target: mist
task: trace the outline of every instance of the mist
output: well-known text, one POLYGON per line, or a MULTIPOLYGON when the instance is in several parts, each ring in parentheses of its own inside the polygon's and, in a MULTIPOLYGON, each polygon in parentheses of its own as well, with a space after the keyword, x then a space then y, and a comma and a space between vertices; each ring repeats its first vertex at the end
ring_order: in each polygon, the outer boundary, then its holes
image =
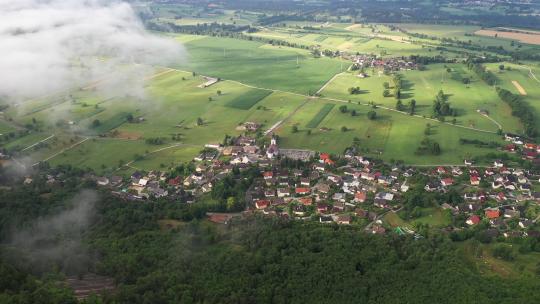
POLYGON ((113 91, 117 95, 139 96, 144 94, 143 77, 152 72, 152 65, 165 65, 183 60, 185 52, 181 44, 171 39, 148 33, 130 5, 120 1, 90 0, 0 0, 0 97, 16 102, 31 98, 41 97, 75 88, 82 88, 97 82, 97 90, 113 91))
POLYGON ((96 204, 99 198, 97 192, 90 190, 83 190, 76 195, 66 204, 71 207, 56 214, 37 219, 24 229, 13 232, 4 246, 4 254, 6 259, 12 263, 22 268, 28 268, 28 271, 38 274, 53 270, 60 270, 67 274, 85 274, 92 265, 93 258, 82 242, 83 235, 89 228, 96 214, 96 204))

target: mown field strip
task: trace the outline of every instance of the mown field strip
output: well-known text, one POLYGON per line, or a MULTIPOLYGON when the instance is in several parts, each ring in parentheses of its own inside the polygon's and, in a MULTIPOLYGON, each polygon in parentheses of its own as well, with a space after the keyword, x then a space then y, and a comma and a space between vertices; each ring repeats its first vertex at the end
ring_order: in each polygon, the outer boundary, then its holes
POLYGON ((306 125, 307 128, 315 128, 319 125, 335 106, 335 104, 331 103, 326 103, 319 111, 306 125))

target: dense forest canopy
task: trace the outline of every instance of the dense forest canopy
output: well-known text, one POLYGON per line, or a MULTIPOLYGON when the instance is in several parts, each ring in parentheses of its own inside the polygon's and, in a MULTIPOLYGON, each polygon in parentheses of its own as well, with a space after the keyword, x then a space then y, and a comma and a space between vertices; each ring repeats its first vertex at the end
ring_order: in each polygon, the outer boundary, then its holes
MULTIPOLYGON (((105 192, 94 190, 94 184, 78 182, 82 172, 71 171, 70 182, 61 187, 50 186, 39 180, 32 186, 18 186, 10 190, 0 192, 0 206, 2 239, 1 290, 0 303, 74 303, 72 292, 57 283, 67 273, 82 275, 90 272, 112 277, 118 285, 117 290, 101 299, 89 298, 87 302, 127 303, 343 303, 352 301, 367 303, 532 303, 539 302, 538 281, 518 278, 514 280, 483 276, 464 257, 462 251, 443 233, 430 233, 426 238, 416 239, 411 237, 370 235, 355 227, 296 222, 278 218, 267 218, 255 215, 232 221, 229 225, 217 225, 204 220, 204 205, 191 205, 168 201, 140 203, 122 201, 105 192), (85 267, 67 268, 70 264, 56 260, 50 269, 35 267, 48 261, 47 256, 39 261, 28 260, 29 253, 9 242, 13 232, 35 225, 37 219, 57 218, 79 202, 81 193, 95 193, 98 198, 92 206, 93 215, 79 233, 81 245, 90 257, 85 267), (169 224, 161 225, 165 219, 169 224)), ((78 238, 60 231, 55 237, 44 237, 42 242, 64 244, 78 238)))

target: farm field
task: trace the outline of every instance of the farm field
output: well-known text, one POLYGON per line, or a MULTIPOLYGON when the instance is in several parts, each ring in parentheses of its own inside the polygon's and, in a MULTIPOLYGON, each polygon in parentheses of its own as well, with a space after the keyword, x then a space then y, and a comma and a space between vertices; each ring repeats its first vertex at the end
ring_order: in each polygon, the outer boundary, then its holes
POLYGON ((263 43, 225 38, 206 38, 189 41, 185 43, 188 54, 187 64, 178 66, 182 69, 193 71, 207 76, 211 76, 238 81, 254 86, 287 91, 304 94, 314 93, 319 88, 336 73, 340 71, 341 65, 340 60, 325 58, 315 58, 286 50, 262 48, 263 43))
POLYGON ((479 30, 474 33, 477 35, 483 36, 504 38, 505 39, 516 40, 520 42, 529 44, 540 45, 540 33, 535 33, 513 32, 493 30, 479 30))
POLYGON ((333 108, 316 127, 310 128, 309 123, 320 114, 322 109, 331 101, 325 100, 316 100, 307 103, 283 125, 276 131, 280 137, 280 145, 289 148, 299 148, 336 153, 341 153, 353 143, 354 138, 359 138, 359 145, 363 153, 389 160, 402 160, 410 164, 426 165, 435 164, 461 164, 464 158, 488 153, 489 149, 478 148, 470 145, 460 145, 459 138, 474 139, 485 141, 502 142, 501 138, 493 133, 485 133, 431 121, 421 118, 382 109, 375 109, 378 119, 372 120, 367 119, 367 112, 373 110, 368 106, 336 102, 333 108), (415 153, 421 142, 425 137, 424 132, 427 122, 432 125, 430 138, 440 143, 443 153, 437 156, 427 155, 416 155, 415 153), (350 113, 340 113, 339 105, 347 105, 349 110, 355 110, 357 115, 353 117, 350 113), (340 128, 344 126, 348 129, 344 133, 340 128), (291 131, 296 124, 298 132, 291 131))
MULTIPOLYGON (((402 103, 406 106, 412 99, 416 100, 416 117, 395 111, 396 100, 393 96, 383 97, 383 83, 388 82, 392 93, 392 77, 373 69, 367 69, 365 78, 356 77, 356 72, 343 72, 352 62, 335 58, 315 58, 308 50, 237 39, 166 33, 185 45, 187 58, 170 69, 157 66, 155 74, 147 76, 146 96, 117 96, 113 93, 97 93, 92 89, 74 91, 28 101, 7 110, 5 114, 20 125, 35 124, 41 131, 4 144, 6 148, 19 150, 53 134, 64 139, 22 153, 39 161, 52 156, 51 163, 87 166, 95 170, 114 170, 121 161, 127 162, 137 159, 130 165, 134 168, 149 169, 189 160, 196 155, 205 144, 221 142, 225 135, 240 135, 237 125, 247 121, 260 122, 262 132, 282 121, 276 131, 280 137, 280 146, 340 153, 356 139, 363 153, 389 160, 402 160, 410 164, 460 164, 463 158, 486 154, 489 150, 459 143, 461 138, 500 142, 502 138, 494 133, 500 128, 508 132, 520 132, 521 124, 511 113, 509 107, 498 98, 493 87, 488 86, 462 64, 430 64, 423 70, 403 71, 402 103), (440 89, 444 91, 451 106, 457 110, 455 125, 451 124, 453 117, 446 117, 447 124, 431 120, 433 100, 440 89), (441 144, 442 154, 436 156, 415 154, 425 136, 424 131, 428 123, 433 126, 429 138, 441 144), (369 120, 366 115, 371 109, 368 103, 377 104, 377 119, 369 120), (198 87, 207 81, 204 76, 220 78, 219 82, 205 88, 198 87), (84 138, 89 138, 79 146, 62 153, 57 153, 84 138), (347 90, 351 87, 360 87, 361 93, 352 95, 347 90), (344 115, 338 108, 345 104, 350 111, 344 115), (159 145, 147 144, 148 139, 159 139, 159 145), (320 90, 320 99, 307 97, 320 90), (488 111, 489 117, 478 114, 478 110, 488 111), (100 157, 111 153, 115 155, 108 160, 100 157), (468 86, 462 82, 464 78, 470 79, 468 86), (356 110, 356 116, 349 115, 351 110, 356 110)), ((407 38, 405 33, 393 30, 390 25, 362 26, 340 23, 291 23, 284 27, 268 27, 252 35, 278 38, 297 43, 386 56, 431 55, 441 54, 430 50, 437 42, 430 46, 394 41, 407 38), (319 30, 305 30, 300 27, 317 25, 319 30)), ((528 93, 523 97, 539 111, 540 90, 526 68, 505 62, 513 69, 497 73, 503 87, 517 93, 514 80, 528 93)), ((403 24, 408 31, 443 37, 463 39, 470 38, 476 27, 433 26, 428 32, 423 25, 403 24)), ((0 131, 9 132, 10 126, 0 124, 0 131)), ((498 70, 498 64, 485 64, 489 69, 498 70)), ((504 39, 477 37, 505 43, 504 39)), ((532 64, 533 72, 540 74, 540 68, 532 64)))
MULTIPOLYGON (((440 89, 448 96, 451 106, 456 108, 458 112, 456 119, 457 125, 491 131, 497 131, 498 127, 494 122, 479 114, 477 110, 481 109, 489 111, 489 116, 502 125, 503 129, 515 131, 520 127, 519 121, 511 116, 509 107, 500 101, 494 89, 490 87, 480 80, 462 64, 448 64, 446 69, 443 65, 429 65, 428 71, 406 71, 401 73, 403 77, 402 101, 406 106, 412 99, 416 100, 416 114, 428 117, 432 116, 432 103, 440 89), (471 84, 466 85, 461 82, 464 77, 471 79, 471 84), (451 68, 451 72, 447 72, 447 68, 451 68)), ((341 75, 328 85, 322 93, 324 97, 339 99, 346 101, 366 103, 370 102, 394 109, 397 101, 394 97, 383 97, 383 83, 387 81, 392 89, 392 81, 390 77, 384 75, 374 74, 368 69, 367 73, 369 77, 359 78, 353 74, 345 74, 341 75), (351 87, 360 87, 362 93, 352 95, 347 90, 351 87)), ((449 116, 448 120, 453 119, 449 116)))
MULTIPOLYGON (((537 79, 531 76, 529 69, 530 68, 506 62, 502 63, 505 67, 509 67, 512 69, 510 70, 499 71, 499 64, 486 64, 486 67, 495 73, 499 80, 498 85, 516 94, 520 94, 519 90, 513 85, 512 81, 516 81, 526 92, 526 96, 521 97, 530 104, 536 111, 537 118, 540 114, 540 81, 539 83, 540 78, 538 73, 538 69, 533 66, 531 67, 533 72, 537 79)), ((540 127, 540 121, 537 119, 537 127, 540 127)))

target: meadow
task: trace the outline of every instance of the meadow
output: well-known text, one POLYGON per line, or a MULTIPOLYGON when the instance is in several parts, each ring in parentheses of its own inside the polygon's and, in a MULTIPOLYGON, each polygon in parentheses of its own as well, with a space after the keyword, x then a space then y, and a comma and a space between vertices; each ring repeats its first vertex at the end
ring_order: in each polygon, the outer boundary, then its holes
POLYGON ((294 52, 287 49, 276 49, 264 48, 264 43, 226 38, 206 37, 205 38, 189 41, 184 43, 189 55, 185 64, 180 64, 178 68, 192 71, 204 75, 242 82, 257 87, 287 91, 304 94, 314 93, 337 72, 341 70, 341 63, 338 59, 322 58, 315 58, 304 53, 294 52))

